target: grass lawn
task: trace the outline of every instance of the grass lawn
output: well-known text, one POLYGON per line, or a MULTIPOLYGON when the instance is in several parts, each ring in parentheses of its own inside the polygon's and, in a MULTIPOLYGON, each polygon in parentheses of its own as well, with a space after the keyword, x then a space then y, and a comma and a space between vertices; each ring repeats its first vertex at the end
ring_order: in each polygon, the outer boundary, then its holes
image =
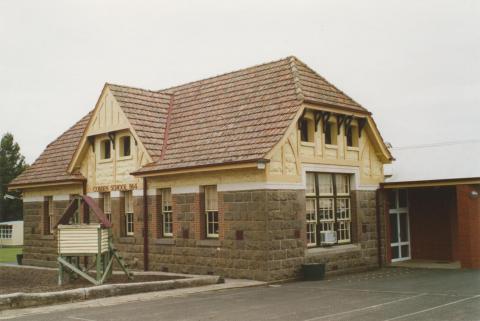
POLYGON ((3 247, 5 248, 0 248, 0 263, 5 263, 16 262, 16 255, 22 253, 22 248, 20 247, 3 247))

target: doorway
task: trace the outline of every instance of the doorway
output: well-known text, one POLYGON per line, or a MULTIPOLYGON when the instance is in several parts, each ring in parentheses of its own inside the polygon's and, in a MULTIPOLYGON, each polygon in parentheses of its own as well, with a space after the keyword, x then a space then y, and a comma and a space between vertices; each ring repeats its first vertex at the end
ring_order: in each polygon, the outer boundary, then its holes
POLYGON ((390 191, 389 206, 390 232, 391 260, 393 262, 403 261, 411 259, 410 232, 410 227, 408 205, 408 196, 407 191, 403 189, 390 191))

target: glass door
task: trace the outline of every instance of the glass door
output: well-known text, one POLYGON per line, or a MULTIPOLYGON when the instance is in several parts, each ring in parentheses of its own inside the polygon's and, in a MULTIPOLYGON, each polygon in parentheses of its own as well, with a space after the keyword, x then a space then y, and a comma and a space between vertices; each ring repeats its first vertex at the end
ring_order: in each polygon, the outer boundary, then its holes
POLYGON ((392 190, 390 193, 389 207, 390 219, 390 234, 391 254, 392 262, 407 260, 411 259, 410 236, 409 219, 407 190, 392 190))

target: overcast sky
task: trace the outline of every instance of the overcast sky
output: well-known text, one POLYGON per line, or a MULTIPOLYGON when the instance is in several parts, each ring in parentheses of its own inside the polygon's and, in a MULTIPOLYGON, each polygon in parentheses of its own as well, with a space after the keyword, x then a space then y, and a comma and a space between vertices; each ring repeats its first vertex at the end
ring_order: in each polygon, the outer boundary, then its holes
POLYGON ((139 1, 41 1, 1 0, 0 5, 0 134, 12 131, 29 163, 33 162, 45 146, 93 108, 105 81, 155 90, 294 55, 303 61, 372 112, 385 140, 397 146, 478 138, 480 114, 480 0, 414 1, 338 1, 278 1, 139 1))

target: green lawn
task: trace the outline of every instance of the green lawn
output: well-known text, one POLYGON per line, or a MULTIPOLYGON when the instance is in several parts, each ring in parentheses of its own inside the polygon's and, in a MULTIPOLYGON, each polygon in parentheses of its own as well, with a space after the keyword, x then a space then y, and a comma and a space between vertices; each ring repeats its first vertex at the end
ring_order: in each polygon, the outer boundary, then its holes
POLYGON ((20 247, 3 247, 5 248, 0 248, 0 263, 3 263, 16 262, 16 255, 22 253, 22 248, 20 247))

